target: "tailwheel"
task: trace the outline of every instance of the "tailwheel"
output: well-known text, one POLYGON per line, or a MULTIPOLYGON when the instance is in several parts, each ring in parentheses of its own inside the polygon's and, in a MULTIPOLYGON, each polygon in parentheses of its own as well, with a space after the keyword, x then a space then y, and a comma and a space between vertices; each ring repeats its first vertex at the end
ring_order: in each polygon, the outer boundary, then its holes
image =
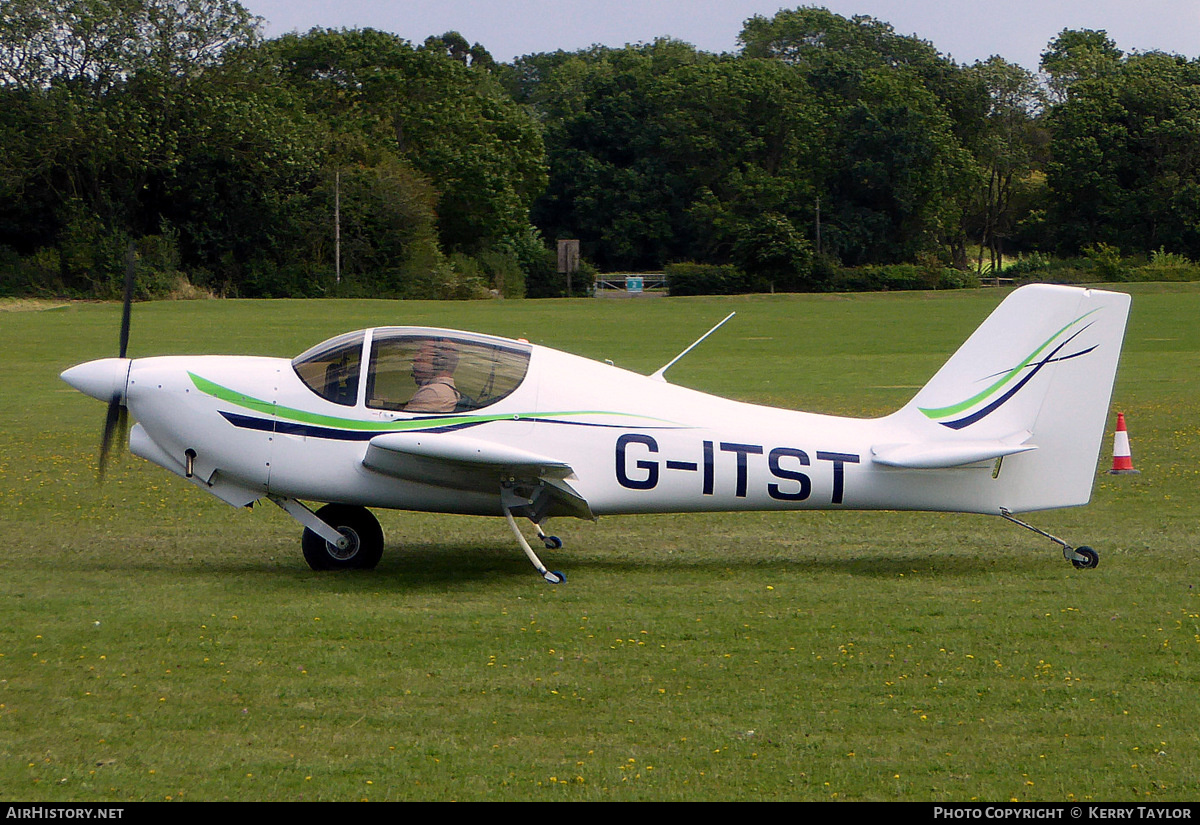
POLYGON ((384 539, 382 529, 374 515, 364 507, 338 504, 330 504, 318 509, 316 516, 341 534, 344 539, 336 544, 325 539, 309 528, 304 529, 301 542, 305 560, 313 570, 374 569, 382 557, 384 539))
POLYGON ((1086 546, 1075 548, 1060 538, 1014 517, 1008 509, 1002 507, 999 512, 1002 518, 1049 539, 1062 548, 1063 556, 1077 569, 1093 569, 1097 567, 1099 559, 1098 554, 1093 548, 1086 546))
POLYGON ((1099 560, 1098 553, 1090 547, 1086 546, 1082 546, 1074 549, 1076 558, 1071 559, 1073 566, 1078 569, 1093 569, 1097 567, 1099 560))

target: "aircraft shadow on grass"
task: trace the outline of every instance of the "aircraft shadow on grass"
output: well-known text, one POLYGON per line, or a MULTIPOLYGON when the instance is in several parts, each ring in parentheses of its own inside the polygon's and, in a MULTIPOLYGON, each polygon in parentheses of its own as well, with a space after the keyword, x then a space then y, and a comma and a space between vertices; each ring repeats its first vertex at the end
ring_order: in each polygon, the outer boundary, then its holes
MULTIPOLYGON (((289 575, 297 590, 311 590, 314 580, 333 589, 368 592, 384 590, 407 591, 480 581, 526 580, 526 566, 501 546, 477 543, 425 542, 387 548, 388 552, 372 576, 366 572, 329 578, 292 564, 289 560, 247 552, 223 557, 187 560, 174 557, 145 555, 140 558, 107 559, 73 564, 76 569, 86 572, 206 575, 271 578, 273 587, 279 587, 281 575, 289 575)), ((680 550, 674 557, 605 556, 594 550, 569 554, 578 582, 585 587, 591 573, 599 577, 651 575, 662 581, 696 572, 707 575, 750 572, 760 579, 774 575, 817 574, 833 573, 868 579, 894 579, 908 575, 937 580, 970 579, 1036 570, 1040 567, 1035 557, 1012 554, 982 554, 975 552, 909 552, 899 557, 881 556, 875 547, 858 546, 849 551, 835 547, 819 551, 808 548, 788 558, 786 549, 752 550, 720 558, 697 559, 680 550)))

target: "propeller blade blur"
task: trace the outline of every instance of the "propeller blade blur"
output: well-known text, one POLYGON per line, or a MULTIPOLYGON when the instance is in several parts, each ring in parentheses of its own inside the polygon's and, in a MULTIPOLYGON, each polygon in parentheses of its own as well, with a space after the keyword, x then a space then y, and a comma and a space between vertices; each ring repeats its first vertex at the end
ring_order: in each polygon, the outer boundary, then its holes
POLYGON ((122 317, 119 342, 119 358, 125 358, 127 351, 130 332, 131 318, 131 309, 135 279, 135 259, 133 243, 130 243, 127 253, 127 262, 123 293, 122 317))
POLYGON ((118 396, 114 396, 109 403, 102 438, 99 457, 99 476, 103 479, 107 467, 108 459, 114 443, 119 450, 126 444, 128 433, 128 419, 127 410, 118 396))

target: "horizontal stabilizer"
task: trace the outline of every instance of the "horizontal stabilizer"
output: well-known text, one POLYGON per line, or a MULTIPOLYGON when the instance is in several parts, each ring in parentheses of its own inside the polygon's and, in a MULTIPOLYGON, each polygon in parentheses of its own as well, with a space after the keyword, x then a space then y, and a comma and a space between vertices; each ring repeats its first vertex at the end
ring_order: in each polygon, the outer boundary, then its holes
MULTIPOLYGON (((1037 449, 1035 444, 1019 443, 1014 439, 1000 440, 964 440, 928 443, 883 444, 872 447, 872 462, 888 466, 913 469, 933 469, 959 467, 1037 449)), ((1023 433, 1023 438, 1029 438, 1029 433, 1023 433)))

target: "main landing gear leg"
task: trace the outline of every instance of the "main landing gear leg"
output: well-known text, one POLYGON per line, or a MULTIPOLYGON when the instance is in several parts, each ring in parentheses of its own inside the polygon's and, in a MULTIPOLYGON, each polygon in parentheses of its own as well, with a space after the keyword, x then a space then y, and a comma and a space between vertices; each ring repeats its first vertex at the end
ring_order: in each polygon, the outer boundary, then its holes
POLYGON ((1095 569, 1098 565, 1098 553, 1090 547, 1084 546, 1074 548, 1061 539, 1012 516, 1009 510, 1005 508, 1000 508, 1001 517, 1011 522, 1034 532, 1049 539, 1063 548, 1064 558, 1069 561, 1078 569, 1095 569))
POLYGON ((384 536, 378 521, 366 507, 328 503, 315 513, 298 500, 270 495, 271 500, 305 527, 301 541, 302 550, 306 561, 313 570, 374 569, 380 560, 383 550, 384 536))
MULTIPOLYGON (((552 584, 559 584, 565 582, 566 578, 563 573, 555 571, 549 571, 534 552, 517 525, 513 516, 513 509, 528 506, 530 501, 519 496, 511 487, 506 485, 502 487, 501 496, 504 515, 510 528, 527 557, 544 580, 552 584)), ((539 524, 537 526, 539 535, 543 540, 548 548, 552 546, 548 539, 557 537, 546 537, 539 524)), ((557 546, 561 546, 560 540, 557 546)))

